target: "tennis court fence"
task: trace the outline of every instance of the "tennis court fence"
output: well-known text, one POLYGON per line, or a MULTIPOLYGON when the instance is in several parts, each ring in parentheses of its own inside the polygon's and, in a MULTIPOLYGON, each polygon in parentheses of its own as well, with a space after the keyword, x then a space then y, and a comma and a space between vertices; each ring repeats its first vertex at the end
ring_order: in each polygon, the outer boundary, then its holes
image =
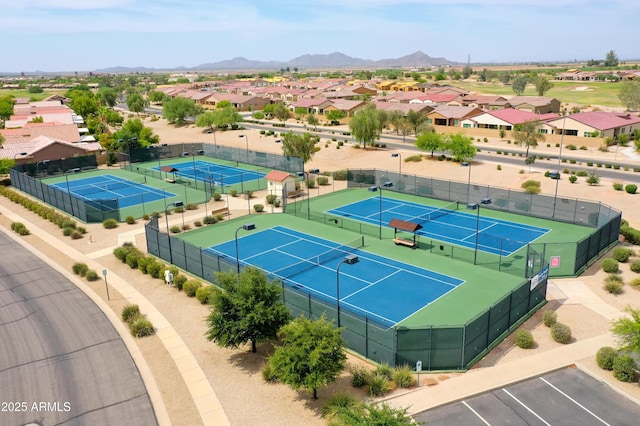
MULTIPOLYGON (((547 285, 548 267, 544 267, 540 272, 523 282, 515 289, 467 323, 442 326, 400 327, 383 323, 371 317, 350 311, 344 308, 340 310, 340 324, 344 328, 343 336, 348 347, 368 358, 380 363, 385 362, 393 366, 406 364, 414 366, 417 361, 421 361, 424 369, 429 371, 446 370, 467 370, 544 304, 547 285)), ((235 272, 237 267, 234 257, 211 252, 187 242, 178 237, 161 232, 157 216, 145 224, 147 252, 212 284, 216 283, 215 272, 235 272)), ((330 320, 338 321, 335 300, 324 299, 318 294, 285 279, 279 279, 282 291, 282 300, 294 317, 301 315, 315 320, 324 315, 330 320)), ((348 248, 359 243, 353 241, 348 248)), ((327 255, 318 260, 325 260, 327 255)))

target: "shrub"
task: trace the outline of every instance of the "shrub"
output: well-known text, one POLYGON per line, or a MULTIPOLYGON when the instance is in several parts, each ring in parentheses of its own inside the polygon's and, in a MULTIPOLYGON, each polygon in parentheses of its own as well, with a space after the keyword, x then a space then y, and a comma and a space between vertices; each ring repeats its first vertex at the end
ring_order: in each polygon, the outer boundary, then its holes
POLYGON ((330 418, 340 413, 353 410, 360 406, 360 404, 354 396, 344 393, 339 392, 333 395, 326 404, 322 410, 324 416, 330 418))
POLYGON ((185 209, 190 211, 193 210, 197 210, 198 207, 197 204, 193 203, 188 203, 185 207, 185 209))
POLYGON ((602 263, 602 268, 604 272, 611 273, 617 273, 619 269, 619 264, 617 260, 613 258, 605 258, 602 263))
POLYGON ((569 182, 571 183, 575 183, 577 180, 578 179, 577 176, 573 175, 572 174, 569 178, 569 182))
POLYGON ((373 375, 368 382, 368 387, 370 396, 375 397, 383 396, 389 392, 392 388, 390 380, 386 377, 381 375, 373 375))
POLYGON ((640 278, 633 278, 629 283, 629 285, 635 289, 640 289, 640 278))
POLYGON ((529 349, 533 347, 534 343, 534 339, 532 334, 527 330, 518 330, 515 335, 515 344, 519 347, 525 349, 529 349))
POLYGON ((633 184, 629 184, 625 186, 625 191, 630 194, 635 194, 637 190, 637 185, 633 184))
POLYGON ((74 263, 72 267, 72 271, 77 275, 84 277, 86 274, 89 268, 88 268, 87 264, 78 262, 79 263, 74 263))
POLYGON ((271 363, 267 362, 262 371, 262 376, 265 381, 269 383, 275 383, 279 381, 279 379, 274 368, 272 367, 271 363))
POLYGON ((224 214, 220 213, 218 214, 216 214, 215 219, 219 222, 224 220, 224 214))
POLYGON ((190 225, 188 224, 184 224, 181 228, 182 231, 187 231, 191 229, 190 225))
POLYGON ((202 227, 202 222, 198 220, 197 219, 194 223, 194 226, 197 227, 202 227))
POLYGON ((187 281, 187 277, 183 275, 178 275, 174 274, 174 287, 177 288, 178 291, 182 291, 184 283, 187 281))
POLYGON ((125 261, 128 266, 132 269, 136 269, 138 266, 138 260, 144 257, 145 257, 144 254, 137 250, 136 251, 132 251, 126 255, 126 259, 125 261))
POLYGON ((553 311, 549 310, 547 310, 543 312, 542 321, 545 326, 550 327, 557 323, 557 313, 553 311))
POLYGON ((551 328, 551 335, 553 340, 559 343, 566 344, 570 343, 572 337, 570 328, 566 325, 561 323, 555 323, 551 328))
POLYGON ((70 227, 67 227, 63 228, 63 235, 66 236, 70 236, 74 230, 74 229, 70 227))
POLYGON ((220 201, 222 199, 222 195, 219 193, 214 193, 213 196, 214 201, 220 201))
POLYGON ((111 219, 107 219, 102 223, 104 228, 107 229, 113 229, 117 227, 118 225, 118 223, 116 219, 110 218, 111 219))
POLYGON ((566 149, 571 150, 576 150, 577 148, 576 146, 572 144, 568 144, 567 146, 566 144, 566 149))
POLYGON ((629 248, 619 247, 614 249, 612 253, 612 257, 619 262, 623 263, 627 261, 633 252, 629 248))
POLYGON ((414 155, 406 157, 403 161, 406 162, 418 162, 422 161, 422 155, 414 155))
POLYGON ((237 197, 237 190, 233 189, 235 190, 232 190, 230 191, 230 195, 233 197, 237 197))
POLYGON ((135 337, 143 337, 153 335, 155 332, 153 325, 150 321, 141 315, 139 315, 133 319, 130 324, 130 328, 131 334, 135 337))
POLYGON ((152 258, 152 261, 148 263, 146 269, 148 274, 153 278, 163 278, 162 273, 162 272, 165 268, 165 265, 163 263, 159 262, 152 258))
POLYGON ((135 224, 136 222, 136 220, 134 216, 128 216, 125 218, 125 222, 128 224, 135 224))
POLYGON ((99 277, 98 273, 94 270, 91 269, 86 272, 85 277, 87 280, 91 282, 96 281, 100 278, 99 277))
POLYGON ((635 371, 637 366, 635 360, 631 356, 627 354, 622 355, 618 356, 613 360, 613 375, 617 380, 630 383, 635 381, 635 371))
POLYGON ((249 199, 253 198, 254 194, 254 192, 249 190, 247 190, 246 192, 245 190, 245 195, 247 199, 249 199))
POLYGON ((180 233, 181 231, 181 230, 180 226, 176 225, 170 227, 170 232, 175 234, 176 233, 180 233))
POLYGON ((195 298, 202 304, 208 304, 210 295, 213 293, 214 289, 211 285, 206 285, 196 289, 195 298))
POLYGON ((405 365, 399 366, 393 369, 392 374, 392 379, 396 386, 402 388, 409 388, 413 386, 416 382, 411 367, 406 364, 405 365))
POLYGON ((622 182, 617 181, 613 183, 613 186, 614 190, 621 191, 623 190, 623 186, 624 186, 622 182))
POLYGON ((207 225, 213 224, 217 223, 218 220, 215 217, 211 216, 205 216, 203 219, 203 223, 207 225))
POLYGON ((277 195, 273 194, 268 194, 265 199, 266 203, 269 204, 273 204, 276 199, 277 199, 277 195))
POLYGON ((83 238, 83 234, 80 232, 76 230, 75 230, 70 234, 70 238, 74 240, 80 239, 83 238))
POLYGON ((20 222, 13 222, 11 225, 11 229, 18 234, 23 236, 25 235, 29 235, 29 231, 28 230, 24 224, 20 222))
POLYGON ((339 181, 346 181, 348 173, 347 170, 339 170, 333 172, 333 179, 339 181))
POLYGON ((318 185, 323 186, 325 186, 329 184, 329 180, 328 177, 324 176, 319 176, 317 179, 317 181, 318 185))
POLYGON ((356 365, 350 365, 349 370, 352 376, 352 386, 357 387, 357 388, 362 387, 368 383, 370 378, 372 374, 370 370, 362 366, 356 365))
POLYGON ((197 280, 187 280, 182 286, 182 291, 189 297, 195 297, 197 289, 201 287, 201 282, 197 280))
POLYGON ((613 363, 618 354, 617 350, 612 347, 606 346, 599 349, 596 355, 596 361, 599 367, 605 370, 611 371, 613 368, 613 363))
POLYGON ((615 274, 609 274, 605 280, 605 284, 604 288, 611 294, 618 295, 623 293, 623 287, 624 283, 621 275, 615 274))
POLYGON ((497 165, 496 167, 498 171, 501 171, 502 169, 501 165, 497 165))
POLYGON ((126 304, 121 313, 121 317, 123 321, 129 323, 136 317, 140 315, 140 310, 138 305, 134 304, 126 304))
POLYGON ((541 190, 540 185, 541 187, 541 185, 540 181, 532 180, 528 180, 521 184, 521 186, 527 194, 539 194, 541 190))
POLYGON ((373 374, 376 375, 383 376, 390 380, 392 379, 393 368, 387 363, 380 363, 376 368, 373 374))
POLYGON ((260 204, 254 204, 254 206, 253 207, 256 212, 260 213, 264 211, 264 205, 260 204))
POLYGON ((638 259, 634 260, 630 263, 630 269, 631 271, 636 273, 640 273, 640 260, 636 260, 638 259))

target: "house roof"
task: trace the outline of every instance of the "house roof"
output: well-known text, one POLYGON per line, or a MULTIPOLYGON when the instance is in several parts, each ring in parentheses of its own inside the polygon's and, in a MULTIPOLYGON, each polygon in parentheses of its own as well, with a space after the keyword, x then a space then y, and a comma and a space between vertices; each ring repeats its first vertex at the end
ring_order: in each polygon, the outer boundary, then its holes
POLYGON ((29 157, 34 155, 38 152, 54 144, 72 147, 79 151, 92 152, 99 151, 101 147, 100 147, 99 143, 71 143, 55 139, 55 138, 42 135, 27 141, 13 142, 5 142, 3 145, 3 149, 0 149, 0 158, 8 158, 12 159, 17 155, 21 158, 29 157), (20 156, 18 155, 23 152, 27 152, 27 156, 20 156))
POLYGON ((279 182, 283 182, 288 179, 291 175, 289 173, 281 171, 275 170, 270 171, 265 177, 266 180, 276 181, 279 182))
POLYGON ((364 104, 364 101, 354 100, 349 100, 339 99, 333 101, 331 107, 333 107, 338 110, 345 111, 350 111, 364 104))
POLYGON ((556 114, 538 114, 513 108, 507 108, 499 110, 486 111, 486 113, 502 120, 508 123, 513 124, 519 124, 528 121, 538 120, 542 121, 555 118, 559 116, 556 114))
POLYGON ((605 130, 632 125, 640 123, 640 117, 631 114, 607 112, 603 111, 593 111, 589 112, 584 112, 570 115, 569 118, 599 130, 605 130))
POLYGON ((7 142, 26 142, 38 136, 43 135, 59 140, 69 142, 78 142, 80 139, 80 134, 77 125, 73 124, 64 124, 56 122, 51 123, 27 123, 24 127, 11 129, 0 130, 7 142))
POLYGON ((482 112, 477 108, 473 107, 457 106, 438 106, 429 114, 438 114, 448 118, 464 118, 470 115, 474 115, 473 112, 482 112))

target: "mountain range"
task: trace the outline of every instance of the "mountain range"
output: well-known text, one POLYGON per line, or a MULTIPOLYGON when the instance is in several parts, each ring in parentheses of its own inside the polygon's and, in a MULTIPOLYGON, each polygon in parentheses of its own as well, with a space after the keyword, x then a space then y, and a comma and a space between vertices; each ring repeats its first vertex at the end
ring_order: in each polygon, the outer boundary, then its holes
MULTIPOLYGON (((192 67, 179 66, 173 69, 183 71, 203 71, 226 70, 240 71, 245 70, 278 70, 282 68, 318 69, 367 68, 381 68, 434 67, 459 65, 459 63, 442 58, 434 58, 420 51, 394 59, 371 60, 352 57, 339 52, 328 54, 308 54, 302 55, 285 62, 275 61, 265 61, 251 60, 241 57, 215 62, 205 63, 192 67)), ((95 72, 103 73, 146 72, 161 71, 161 69, 142 67, 113 67, 99 70, 95 72)))

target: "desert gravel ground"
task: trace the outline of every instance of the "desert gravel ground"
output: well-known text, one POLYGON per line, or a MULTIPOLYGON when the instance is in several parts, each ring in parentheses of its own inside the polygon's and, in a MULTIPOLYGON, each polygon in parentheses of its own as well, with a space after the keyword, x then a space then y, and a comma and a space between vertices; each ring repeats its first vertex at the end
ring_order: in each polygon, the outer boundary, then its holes
MULTIPOLYGON (((68 270, 76 260, 65 254, 64 246, 69 245, 91 256, 105 268, 117 274, 136 288, 166 317, 188 346, 206 375, 233 425, 324 425, 320 408, 335 391, 349 391, 363 399, 368 398, 364 392, 352 388, 345 373, 338 382, 319 392, 320 399, 316 402, 306 392, 296 392, 283 385, 264 383, 261 372, 265 357, 273 348, 269 345, 260 345, 257 354, 251 354, 249 346, 234 350, 220 348, 206 340, 204 319, 209 309, 166 286, 159 280, 154 280, 122 264, 112 254, 96 255, 102 250, 118 247, 118 233, 135 234, 135 244, 145 249, 142 221, 134 225, 121 224, 116 230, 106 230, 99 224, 86 225, 91 238, 72 240, 63 236, 58 228, 25 209, 14 205, 1 196, 0 203, 12 209, 21 209, 21 217, 59 239, 59 245, 53 246, 41 240, 36 233, 23 238, 68 270)), ((202 424, 194 403, 176 366, 157 337, 136 340, 157 382, 174 425, 193 425, 202 424)), ((363 166, 396 170, 397 160, 390 161, 390 150, 363 150, 345 146, 337 151, 335 142, 328 148, 322 148, 307 166, 329 171, 363 166)), ((583 180, 571 185, 565 178, 560 182, 558 194, 568 197, 597 200, 623 211, 623 216, 636 228, 640 227, 639 196, 612 190, 612 182, 604 179, 596 186, 588 186, 583 180)), ((473 163, 472 182, 516 189, 528 178, 542 181, 542 193, 553 194, 556 181, 543 178, 544 169, 503 166, 500 172, 493 162, 473 163)), ((583 305, 568 305, 552 299, 545 309, 554 309, 558 315, 558 320, 570 326, 576 341, 608 333, 609 321, 583 305)), ((548 330, 540 323, 541 312, 522 325, 533 332, 537 344, 534 349, 524 350, 514 347, 512 337, 507 339, 481 361, 475 368, 490 368, 511 360, 555 348, 559 345, 551 340, 548 330)), ((640 292, 627 286, 623 295, 613 296, 602 289, 604 275, 598 262, 577 279, 585 284, 605 302, 620 310, 629 305, 640 308, 640 292)), ((427 160, 417 163, 402 163, 403 173, 433 176, 461 181, 467 181, 468 170, 453 163, 427 160)), ((162 120, 153 122, 147 119, 145 123, 160 135, 163 143, 213 142, 212 136, 193 126, 174 128, 162 120)), ((590 372, 640 400, 640 389, 637 384, 623 384, 612 379, 610 373, 601 371, 591 358, 578 361, 589 367, 590 372)), ((281 152, 281 145, 253 130, 244 131, 249 137, 250 148, 270 152, 281 152)), ((220 144, 244 148, 246 141, 237 137, 238 132, 216 132, 216 142, 220 144)), ((456 374, 421 375, 421 383, 435 385, 442 380, 455 380, 456 374)), ((118 315, 127 301, 113 292, 108 304, 118 315)), ((103 282, 87 283, 95 292, 106 300, 103 282)), ((246 213, 246 203, 229 205, 234 216, 246 213)), ((184 215, 187 222, 201 219, 204 211, 200 209, 184 215)), ((622 265, 625 282, 637 276, 622 265)), ((0 216, 0 224, 9 231, 10 221, 0 216)), ((553 153, 555 148, 537 148, 536 153, 553 153)), ((349 355, 349 363, 366 363, 355 356, 349 355)), ((563 280, 552 280, 555 285, 562 286, 563 280)), ((613 158, 611 153, 593 153, 613 158)), ((634 247, 636 256, 640 256, 640 248, 634 247)), ((265 194, 256 194, 258 201, 265 194)))

